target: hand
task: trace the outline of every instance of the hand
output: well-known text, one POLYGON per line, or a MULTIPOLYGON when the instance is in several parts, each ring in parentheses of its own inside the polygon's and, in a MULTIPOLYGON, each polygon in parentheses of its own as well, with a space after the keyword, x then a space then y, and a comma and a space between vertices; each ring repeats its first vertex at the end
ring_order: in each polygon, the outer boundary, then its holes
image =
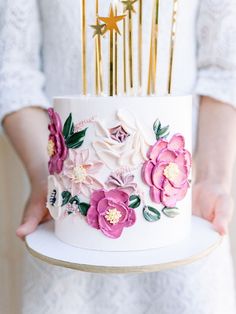
POLYGON ((47 182, 45 181, 40 184, 38 184, 32 185, 32 189, 31 194, 27 202, 23 215, 21 224, 16 231, 16 235, 23 240, 24 240, 25 236, 33 232, 39 224, 49 220, 51 219, 51 217, 49 213, 47 208, 45 207, 46 203, 47 189, 47 182))
POLYGON ((227 191, 223 184, 207 181, 198 181, 193 187, 193 214, 201 217, 213 223, 214 228, 222 235, 224 235, 228 233, 229 224, 232 218, 233 210, 233 200, 231 196, 227 191))

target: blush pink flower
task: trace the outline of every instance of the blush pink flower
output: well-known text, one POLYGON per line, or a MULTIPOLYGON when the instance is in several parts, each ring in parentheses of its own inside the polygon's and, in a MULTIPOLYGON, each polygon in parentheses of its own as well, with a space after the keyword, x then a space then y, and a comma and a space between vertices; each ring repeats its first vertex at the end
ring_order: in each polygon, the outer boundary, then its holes
POLYGON ((67 158, 68 152, 62 132, 62 125, 60 117, 54 110, 53 108, 49 108, 48 110, 48 114, 50 119, 50 123, 48 126, 49 131, 50 131, 48 143, 48 154, 50 158, 48 164, 49 173, 51 174, 58 173, 58 174, 62 171, 64 160, 67 158))
POLYGON ((122 125, 119 125, 113 128, 109 129, 110 135, 112 139, 120 143, 126 142, 125 141, 130 135, 123 127, 122 125))
POLYGON ((158 140, 150 149, 147 155, 149 160, 144 163, 142 170, 142 178, 145 183, 150 186, 150 196, 153 202, 158 204, 161 203, 165 206, 170 207, 174 207, 178 201, 182 200, 185 196, 189 187, 188 177, 190 172, 191 164, 191 155, 185 148, 185 142, 183 136, 179 134, 175 134, 169 142, 162 139, 158 140))
POLYGON ((115 189, 108 191, 103 190, 94 191, 91 197, 91 205, 87 213, 87 220, 88 224, 94 228, 99 229, 108 237, 115 239, 120 237, 124 228, 127 227, 131 227, 135 223, 136 219, 136 215, 134 210, 128 206, 129 202, 129 195, 123 191, 115 189))
POLYGON ((73 195, 77 195, 82 194, 87 197, 90 197, 91 192, 94 190, 103 188, 103 184, 95 177, 103 166, 103 163, 99 161, 93 161, 89 160, 89 149, 79 150, 80 151, 73 150, 69 150, 69 155, 67 159, 64 164, 63 173, 63 177, 62 175, 63 181, 65 186, 71 190, 73 195))
POLYGON ((137 185, 134 181, 134 175, 133 175, 129 173, 119 172, 118 171, 110 174, 106 183, 107 187, 110 188, 116 188, 125 192, 130 195, 130 194, 134 193, 137 189, 137 185))

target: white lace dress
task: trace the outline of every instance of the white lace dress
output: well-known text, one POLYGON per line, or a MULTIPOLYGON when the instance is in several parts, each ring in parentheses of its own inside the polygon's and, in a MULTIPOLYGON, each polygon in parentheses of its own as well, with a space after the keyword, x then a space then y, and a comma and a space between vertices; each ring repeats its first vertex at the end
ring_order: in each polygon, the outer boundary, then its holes
MULTIPOLYGON (((223 244, 210 256, 192 264, 167 271, 145 274, 115 275, 104 275, 85 273, 51 266, 34 259, 27 254, 25 262, 25 280, 22 292, 23 305, 20 314, 94 314, 99 313, 128 314, 132 313, 139 314, 236 314, 232 263, 228 238, 226 237, 223 244)), ((48 107, 52 97, 61 94, 78 94, 81 90, 80 34, 79 30, 80 20, 79 0, 62 1, 58 0, 0 0, 0 117, 26 106, 39 104, 43 107, 48 107)), ((195 0, 179 0, 182 14, 179 24, 180 42, 176 48, 174 90, 181 93, 193 93, 200 95, 208 95, 236 106, 236 26, 235 22, 236 0, 195 0)), ((94 9, 92 0, 88 0, 87 3, 91 14, 94 9)), ((152 0, 145 0, 145 8, 151 5, 152 0)), ((93 78, 91 74, 89 81, 91 89, 93 88, 93 78)), ((101 0, 105 4, 111 1, 101 0)), ((173 2, 168 0, 161 3, 173 2)))

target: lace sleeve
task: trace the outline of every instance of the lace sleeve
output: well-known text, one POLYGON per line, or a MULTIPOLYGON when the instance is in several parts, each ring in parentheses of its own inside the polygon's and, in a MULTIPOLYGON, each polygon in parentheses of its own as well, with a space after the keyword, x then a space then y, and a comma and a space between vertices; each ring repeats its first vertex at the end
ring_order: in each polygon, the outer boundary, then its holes
POLYGON ((0 0, 1 11, 0 16, 0 104, 0 122, 6 114, 27 106, 38 106, 47 107, 48 102, 43 92, 44 78, 43 74, 40 70, 40 28, 38 7, 37 0, 0 0))
POLYGON ((236 0, 200 0, 199 16, 197 24, 198 44, 198 75, 196 87, 196 94, 209 96, 232 105, 236 106, 236 25, 235 21, 236 13, 236 0))

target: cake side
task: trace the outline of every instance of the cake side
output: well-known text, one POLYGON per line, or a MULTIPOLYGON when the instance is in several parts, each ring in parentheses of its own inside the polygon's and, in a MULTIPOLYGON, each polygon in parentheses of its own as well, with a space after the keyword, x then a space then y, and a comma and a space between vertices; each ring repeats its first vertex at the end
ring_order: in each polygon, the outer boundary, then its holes
POLYGON ((51 174, 49 178, 48 207, 55 221, 55 232, 58 238, 71 245, 89 249, 112 251, 140 250, 161 247, 175 243, 186 237, 190 229, 191 207, 191 192, 190 181, 192 121, 192 96, 174 97, 166 97, 59 97, 54 100, 54 109, 49 112, 51 118, 49 144, 48 149, 50 157, 49 168, 51 174))

